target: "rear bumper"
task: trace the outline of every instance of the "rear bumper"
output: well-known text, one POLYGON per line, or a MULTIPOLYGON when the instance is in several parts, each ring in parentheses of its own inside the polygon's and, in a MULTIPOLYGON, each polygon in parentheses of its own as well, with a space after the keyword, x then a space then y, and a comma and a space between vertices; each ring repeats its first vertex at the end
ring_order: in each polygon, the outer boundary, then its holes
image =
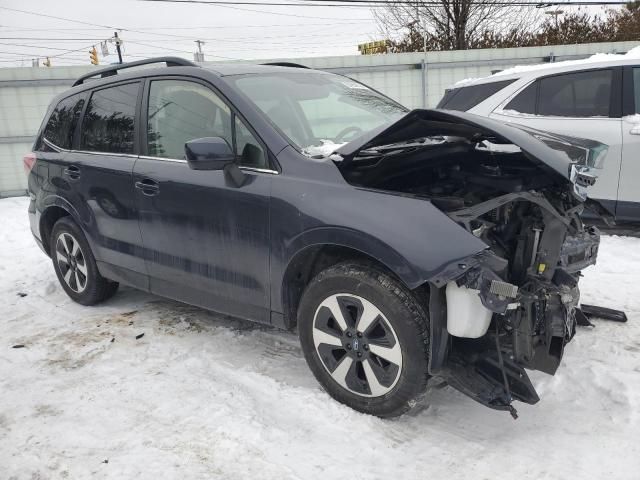
POLYGON ((38 246, 43 252, 44 253, 48 255, 48 254, 43 245, 41 239, 40 239, 34 235, 33 236, 38 246))
POLYGON ((37 210, 34 199, 31 199, 28 209, 28 214, 30 226, 31 231, 35 241, 39 247, 44 253, 48 255, 47 251, 44 247, 40 234, 40 230, 39 226, 40 220, 40 214, 37 210))

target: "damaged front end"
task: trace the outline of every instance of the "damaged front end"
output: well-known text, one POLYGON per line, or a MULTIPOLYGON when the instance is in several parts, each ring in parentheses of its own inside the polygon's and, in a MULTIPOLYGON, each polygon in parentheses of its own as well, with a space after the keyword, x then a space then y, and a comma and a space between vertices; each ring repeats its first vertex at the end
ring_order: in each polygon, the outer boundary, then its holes
POLYGON ((512 398, 531 404, 538 402, 538 397, 525 372, 525 368, 554 374, 560 364, 565 346, 574 337, 576 326, 576 310, 579 300, 578 280, 582 269, 595 263, 600 239, 596 227, 584 227, 576 209, 544 201, 542 194, 522 194, 507 194, 471 207, 449 212, 449 216, 483 239, 491 248, 471 259, 463 274, 454 279, 443 277, 437 279, 447 287, 431 289, 432 303, 447 307, 434 312, 433 324, 440 320, 440 332, 436 327, 432 333, 439 336, 440 356, 432 358, 431 373, 445 377, 449 383, 478 401, 493 408, 511 410, 512 398), (485 319, 482 331, 477 331, 479 320, 485 319))
POLYGON ((414 195, 428 200, 467 231, 460 234, 476 236, 487 245, 487 249, 469 258, 450 260, 430 280, 431 349, 430 374, 444 378, 448 383, 486 406, 514 413, 512 399, 532 404, 540 400, 524 368, 555 374, 567 344, 576 332, 576 310, 579 300, 578 282, 581 270, 596 262, 600 238, 598 229, 583 225, 581 214, 586 204, 586 189, 593 184, 607 148, 602 144, 517 128, 468 114, 422 110, 412 112, 388 129, 338 151, 340 158, 334 158, 348 182, 359 186, 414 195))

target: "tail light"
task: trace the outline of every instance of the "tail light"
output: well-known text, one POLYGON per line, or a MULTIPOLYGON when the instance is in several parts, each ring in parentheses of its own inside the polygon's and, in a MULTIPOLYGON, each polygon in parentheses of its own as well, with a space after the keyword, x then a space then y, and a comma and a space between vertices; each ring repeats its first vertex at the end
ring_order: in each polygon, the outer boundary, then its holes
POLYGON ((23 156, 23 165, 25 170, 25 174, 28 176, 36 162, 36 157, 35 153, 31 152, 30 152, 23 156))

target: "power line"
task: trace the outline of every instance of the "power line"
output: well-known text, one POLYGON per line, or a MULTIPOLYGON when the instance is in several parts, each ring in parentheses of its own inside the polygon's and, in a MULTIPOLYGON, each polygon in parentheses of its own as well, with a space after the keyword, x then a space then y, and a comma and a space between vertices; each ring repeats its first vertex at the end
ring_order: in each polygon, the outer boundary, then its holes
MULTIPOLYGON (((154 35, 167 36, 173 36, 170 34, 162 33, 145 32, 134 29, 108 25, 104 25, 78 20, 30 11, 23 10, 0 6, 0 9, 49 18, 96 27, 141 33, 146 33, 154 35)), ((275 15, 299 18, 306 18, 318 20, 341 20, 343 19, 332 17, 327 17, 309 16, 286 13, 252 9, 233 6, 239 2, 227 1, 226 4, 218 4, 222 8, 235 9, 235 10, 255 12, 257 13, 275 15)), ((244 2, 242 4, 255 5, 260 6, 260 3, 244 2)), ((370 19, 356 19, 349 20, 366 21, 370 21, 370 19)), ((297 5, 295 4, 286 4, 289 5, 297 5)))
POLYGON ((118 29, 118 27, 103 25, 77 20, 46 14, 35 12, 0 6, 0 9, 27 14, 50 18, 70 22, 76 23, 98 27, 112 29, 118 29))
MULTIPOLYGON (((322 23, 272 24, 264 25, 266 24, 238 25, 239 24, 188 26, 183 27, 169 26, 165 27, 161 26, 155 27, 132 27, 138 31, 167 30, 185 30, 208 29, 225 29, 250 28, 282 28, 298 27, 327 26, 327 22, 322 23)), ((57 31, 75 31, 73 32, 104 30, 102 27, 82 28, 33 28, 29 26, 24 26, 24 28, 17 28, 13 27, 7 30, 6 27, 0 26, 0 33, 22 32, 27 31, 31 32, 42 31, 50 32, 57 31)), ((331 24, 333 25, 358 25, 362 22, 371 22, 367 18, 359 21, 337 22, 331 24)))
MULTIPOLYGON (((324 17, 304 15, 280 12, 276 12, 268 10, 259 10, 234 6, 227 5, 217 4, 218 7, 223 8, 236 10, 240 11, 257 13, 271 15, 290 17, 299 18, 304 18, 318 20, 331 20, 329 21, 341 20, 340 18, 332 17, 324 17)), ((371 19, 353 19, 351 20, 366 21, 371 21, 371 19)), ((257 3, 253 3, 253 5, 261 5, 263 4, 257 3)))
POLYGON ((0 37, 0 40, 27 40, 50 41, 61 41, 59 42, 70 41, 76 42, 79 41, 92 41, 97 42, 104 41, 104 38, 60 38, 38 37, 28 37, 20 36, 18 37, 0 37))
MULTIPOLYGON (((435 0, 427 0, 423 1, 415 0, 305 0, 310 3, 293 3, 269 1, 219 0, 136 0, 143 2, 162 3, 195 4, 224 6, 235 5, 272 6, 285 6, 290 7, 294 6, 307 7, 353 7, 358 6, 366 8, 377 8, 383 6, 393 5, 424 6, 439 6, 443 4, 435 0)), ((582 1, 566 1, 534 2, 527 0, 508 1, 504 0, 479 0, 469 2, 470 5, 479 5, 511 7, 518 6, 544 7, 553 6, 590 6, 613 5, 627 5, 627 1, 614 0, 582 1)))
POLYGON ((61 51, 74 52, 78 50, 67 49, 54 47, 37 45, 25 44, 14 43, 0 42, 0 45, 13 46, 25 47, 42 49, 55 50, 61 51))

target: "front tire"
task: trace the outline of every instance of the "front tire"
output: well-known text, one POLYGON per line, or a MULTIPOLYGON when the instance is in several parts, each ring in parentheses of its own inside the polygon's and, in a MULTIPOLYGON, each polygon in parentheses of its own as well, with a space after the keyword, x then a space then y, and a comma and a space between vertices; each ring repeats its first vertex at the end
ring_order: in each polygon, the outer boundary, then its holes
POLYGON ((415 405, 426 389, 428 377, 428 317, 424 307, 414 294, 393 277, 376 267, 355 263, 342 263, 324 270, 311 281, 304 293, 298 311, 298 326, 300 339, 307 363, 318 381, 333 398, 361 412, 382 417, 399 416, 415 405))
POLYGON ((94 257, 84 234, 78 225, 69 217, 62 217, 53 226, 50 243, 51 256, 56 274, 61 285, 70 298, 83 305, 93 305, 101 302, 111 297, 116 293, 119 284, 102 277, 99 272, 94 257))

